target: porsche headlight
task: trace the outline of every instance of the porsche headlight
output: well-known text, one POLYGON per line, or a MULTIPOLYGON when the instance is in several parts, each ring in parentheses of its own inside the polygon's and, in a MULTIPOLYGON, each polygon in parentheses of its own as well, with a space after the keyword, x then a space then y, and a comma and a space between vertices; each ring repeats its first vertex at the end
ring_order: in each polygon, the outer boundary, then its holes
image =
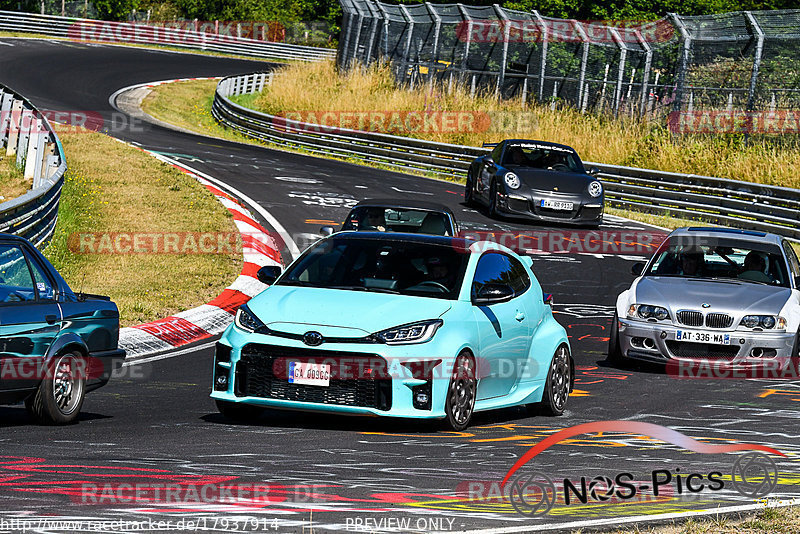
POLYGON ((512 189, 518 189, 521 185, 519 178, 515 173, 511 172, 507 172, 504 177, 504 180, 507 186, 512 189))
POLYGON ((760 328, 765 330, 780 329, 786 329, 786 319, 780 316, 764 315, 747 315, 742 318, 740 325, 750 329, 760 328))
POLYGON ((264 325, 244 304, 237 311, 235 318, 235 325, 240 329, 252 333, 256 331, 264 325))
POLYGON ((628 312, 628 318, 635 318, 647 320, 652 318, 660 321, 665 320, 670 318, 668 310, 664 307, 658 306, 639 304, 630 305, 628 312))
POLYGON ((436 319, 407 324, 375 333, 374 336, 384 343, 392 345, 422 343, 429 341, 444 322, 440 319, 436 319))
POLYGON ((600 196, 603 192, 603 188, 602 184, 598 181, 592 181, 588 187, 588 192, 590 196, 595 198, 600 196))

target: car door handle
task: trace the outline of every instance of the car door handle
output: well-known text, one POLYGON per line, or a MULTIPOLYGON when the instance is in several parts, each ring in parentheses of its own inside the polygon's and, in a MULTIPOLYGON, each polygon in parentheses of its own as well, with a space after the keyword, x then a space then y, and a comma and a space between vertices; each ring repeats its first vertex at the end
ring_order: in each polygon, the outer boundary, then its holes
POLYGON ((45 316, 45 319, 48 324, 55 324, 58 320, 58 319, 57 315, 51 314, 45 316))
POLYGON ((522 312, 518 310, 516 313, 515 318, 516 320, 521 322, 522 321, 525 319, 525 314, 522 312))

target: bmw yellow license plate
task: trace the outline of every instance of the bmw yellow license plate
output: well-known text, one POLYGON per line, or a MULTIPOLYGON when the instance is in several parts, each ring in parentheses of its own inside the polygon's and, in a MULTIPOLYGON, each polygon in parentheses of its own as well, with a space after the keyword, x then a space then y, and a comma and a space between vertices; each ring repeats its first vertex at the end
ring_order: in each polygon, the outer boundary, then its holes
POLYGON ((542 199, 540 205, 541 207, 546 208, 557 210, 572 210, 574 205, 572 202, 560 201, 556 201, 548 199, 542 199))
POLYGON ((678 341, 712 344, 723 345, 730 345, 730 335, 725 333, 701 331, 695 331, 677 330, 674 338, 678 341))
POLYGON ((331 366, 328 364, 323 364, 306 362, 290 361, 288 369, 288 382, 292 384, 320 386, 326 387, 330 384, 331 366))

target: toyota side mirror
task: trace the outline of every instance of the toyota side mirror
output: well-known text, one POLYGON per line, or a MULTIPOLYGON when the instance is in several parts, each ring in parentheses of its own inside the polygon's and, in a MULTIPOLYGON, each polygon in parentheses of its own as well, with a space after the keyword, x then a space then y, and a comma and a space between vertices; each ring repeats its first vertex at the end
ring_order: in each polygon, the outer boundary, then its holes
POLYGON ((644 262, 638 262, 633 265, 631 269, 631 273, 635 276, 640 276, 644 270, 645 264, 644 262))
POLYGON ((277 266, 262 266, 257 272, 257 278, 260 282, 264 284, 271 285, 280 275, 282 271, 281 267, 277 266))
POLYGON ((796 289, 800 289, 800 275, 796 275, 795 278, 795 287, 796 289))
POLYGON ((594 177, 597 177, 600 173, 601 172, 599 168, 595 166, 589 167, 588 174, 594 177))
POLYGON ((473 300, 473 304, 478 305, 490 305, 507 301, 513 298, 515 294, 514 290, 510 286, 503 284, 494 284, 490 283, 482 286, 477 293, 473 300))
POLYGON ((320 229, 319 233, 321 236, 326 237, 331 235, 335 232, 335 228, 331 226, 324 226, 320 229))

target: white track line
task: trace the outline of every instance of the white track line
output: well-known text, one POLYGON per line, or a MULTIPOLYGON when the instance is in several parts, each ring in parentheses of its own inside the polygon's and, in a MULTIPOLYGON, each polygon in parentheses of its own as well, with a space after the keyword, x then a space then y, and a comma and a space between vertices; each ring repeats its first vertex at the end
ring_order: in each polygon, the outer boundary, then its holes
POLYGON ((616 526, 628 524, 683 519, 713 515, 758 511, 767 508, 779 508, 795 506, 800 504, 800 500, 794 499, 787 501, 720 507, 713 509, 626 517, 616 517, 601 519, 586 520, 546 525, 530 524, 522 526, 495 528, 465 531, 461 534, 504 534, 588 528, 612 525, 616 526))

